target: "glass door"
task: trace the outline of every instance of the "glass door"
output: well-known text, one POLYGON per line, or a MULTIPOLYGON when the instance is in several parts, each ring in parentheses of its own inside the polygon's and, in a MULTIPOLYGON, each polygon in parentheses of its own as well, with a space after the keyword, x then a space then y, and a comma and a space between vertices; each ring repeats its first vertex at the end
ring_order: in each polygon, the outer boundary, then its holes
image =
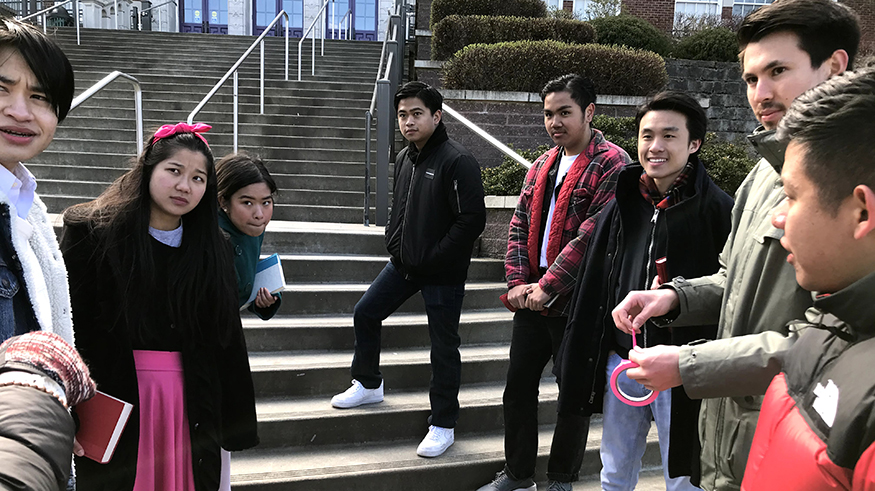
POLYGON ((183 20, 180 27, 181 32, 192 32, 201 33, 224 34, 228 34, 228 0, 183 0, 180 4, 181 15, 183 20))
MULTIPOLYGON (((261 34, 265 28, 276 16, 280 10, 285 10, 289 15, 289 36, 300 38, 303 34, 303 0, 254 0, 253 34, 257 36, 261 34)), ((271 31, 270 35, 283 36, 285 28, 284 23, 284 18, 271 31)))
MULTIPOLYGON (((341 38, 343 35, 340 31, 343 18, 347 11, 351 9, 351 13, 354 35, 354 39, 359 40, 366 40, 377 41, 377 0, 335 0, 333 7, 329 4, 326 26, 326 38, 332 38, 332 27, 334 30, 334 38, 341 38)), ((348 21, 344 21, 342 26, 345 30, 348 21)))

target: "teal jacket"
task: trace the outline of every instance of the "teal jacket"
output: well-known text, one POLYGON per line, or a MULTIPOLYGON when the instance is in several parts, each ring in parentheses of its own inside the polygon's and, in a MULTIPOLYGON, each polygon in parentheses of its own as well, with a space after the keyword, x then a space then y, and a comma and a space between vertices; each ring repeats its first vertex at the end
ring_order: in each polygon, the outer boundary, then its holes
MULTIPOLYGON (((251 295, 257 264, 259 260, 264 234, 254 237, 247 235, 237 229, 224 211, 219 210, 218 223, 227 236, 232 247, 237 278, 238 292, 238 307, 242 307, 251 295)), ((247 309, 263 320, 271 319, 279 309, 282 301, 281 295, 278 293, 273 295, 278 299, 273 305, 265 309, 257 308, 254 302, 247 309)))

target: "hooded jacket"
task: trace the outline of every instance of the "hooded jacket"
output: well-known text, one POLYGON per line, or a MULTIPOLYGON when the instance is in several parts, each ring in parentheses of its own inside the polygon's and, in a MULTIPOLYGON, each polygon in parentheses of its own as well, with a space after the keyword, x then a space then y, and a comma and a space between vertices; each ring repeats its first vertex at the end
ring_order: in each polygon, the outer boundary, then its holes
POLYGON ((444 123, 440 122, 420 152, 412 142, 398 154, 394 169, 394 190, 390 220, 385 232, 386 245, 393 264, 406 278, 427 284, 463 284, 466 279, 474 243, 485 228, 486 217, 484 195, 479 165, 473 155, 457 142, 448 138, 444 123))
MULTIPOLYGON (((692 156, 695 175, 683 189, 680 201, 656 214, 652 204, 645 201, 639 189, 639 180, 644 168, 637 162, 625 168, 619 175, 615 199, 605 207, 596 224, 572 299, 571 313, 554 369, 560 383, 559 412, 588 415, 602 411, 606 382, 607 352, 613 348, 616 331, 610 313, 613 307, 631 290, 642 288, 641 284, 624 284, 622 278, 636 275, 623 274, 629 266, 640 270, 642 260, 631 264, 623 264, 628 252, 645 256, 646 251, 626 251, 632 235, 651 234, 657 256, 666 256, 668 276, 698 276, 716 271, 719 267, 717 256, 729 232, 732 199, 716 186, 697 157, 692 156), (642 207, 650 208, 645 213, 655 219, 651 227, 641 227, 642 207)), ((700 403, 690 399, 681 386, 672 391, 672 413, 671 440, 682 444, 670 446, 669 467, 672 476, 698 474, 698 439, 695 422, 700 403)), ((671 344, 678 345, 700 339, 713 339, 717 326, 707 325, 656 332, 671 344)), ((655 274, 652 262, 659 257, 652 257, 651 273, 646 280, 648 284, 655 274)), ((659 330, 654 326, 648 326, 650 331, 659 330)))
POLYGON ((875 272, 836 293, 818 297, 806 314, 806 320, 794 324, 793 329, 799 332, 799 339, 786 356, 782 373, 773 379, 764 399, 742 486, 743 491, 790 489, 797 491, 822 491, 839 489, 860 491, 875 489, 875 380, 868 372, 875 354, 875 272))

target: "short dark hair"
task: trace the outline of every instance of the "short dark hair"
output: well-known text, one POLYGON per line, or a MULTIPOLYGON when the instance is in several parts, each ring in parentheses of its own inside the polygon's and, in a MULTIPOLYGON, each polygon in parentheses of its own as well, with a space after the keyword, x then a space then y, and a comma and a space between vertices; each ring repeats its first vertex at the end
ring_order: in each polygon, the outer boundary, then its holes
POLYGON ((58 45, 41 31, 33 26, 10 18, 0 19, 0 51, 12 50, 18 53, 25 61, 43 90, 57 117, 59 122, 63 121, 69 111, 74 92, 74 75, 72 66, 66 56, 58 45))
POLYGON ((262 160, 256 156, 251 156, 244 152, 240 152, 228 155, 216 162, 217 186, 218 199, 229 200, 240 189, 253 184, 265 183, 273 196, 277 191, 277 186, 262 160))
POLYGON ((833 0, 776 0, 775 2, 753 11, 744 19, 736 35, 741 55, 749 43, 756 42, 771 34, 779 32, 790 32, 798 36, 800 48, 808 54, 811 60, 812 67, 817 68, 837 50, 842 49, 848 53, 848 69, 852 69, 860 41, 861 33, 858 16, 848 7, 833 0))
MULTIPOLYGON (((636 132, 640 130, 640 123, 644 116, 651 111, 668 110, 680 113, 685 116, 690 141, 699 140, 704 143, 707 127, 707 116, 705 111, 695 99, 687 94, 676 91, 662 91, 638 108, 635 120, 636 132)), ((697 154, 699 150, 693 153, 697 154)))
POLYGON ((416 81, 412 81, 405 84, 399 88, 394 97, 394 106, 396 111, 401 100, 409 98, 419 98, 433 114, 442 109, 443 96, 434 88, 422 82, 416 81))
POLYGON ((593 84, 588 78, 575 74, 568 74, 548 82, 540 92, 540 96, 543 102, 548 94, 565 91, 570 93, 572 98, 580 107, 584 111, 588 105, 596 103, 596 92, 593 84))
POLYGON ((863 184, 875 189, 875 161, 871 146, 875 139, 875 127, 872 123, 872 116, 875 112, 875 66, 869 66, 830 79, 804 93, 795 100, 778 126, 777 137, 780 142, 786 144, 793 141, 804 147, 803 167, 806 174, 818 188, 819 197, 824 208, 836 214, 841 203, 851 194, 856 186, 863 184))

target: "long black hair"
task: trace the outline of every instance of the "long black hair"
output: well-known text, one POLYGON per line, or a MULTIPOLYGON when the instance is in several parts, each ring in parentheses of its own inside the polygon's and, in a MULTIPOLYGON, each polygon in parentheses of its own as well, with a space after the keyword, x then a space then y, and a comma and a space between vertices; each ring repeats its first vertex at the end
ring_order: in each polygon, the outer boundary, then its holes
POLYGON ((149 228, 151 209, 150 181, 156 165, 184 149, 205 155, 207 176, 205 193, 198 204, 183 217, 184 230, 179 252, 167 271, 171 315, 183 336, 191 340, 219 340, 224 346, 230 338, 229 318, 238 318, 232 257, 217 222, 217 180, 213 156, 207 144, 193 133, 178 133, 155 141, 154 135, 131 169, 110 185, 96 200, 72 207, 65 212, 65 223, 87 225, 97 237, 96 258, 99 264, 105 264, 117 282, 121 309, 133 336, 141 338, 142 320, 149 315, 145 300, 156 285, 155 266, 149 228))

